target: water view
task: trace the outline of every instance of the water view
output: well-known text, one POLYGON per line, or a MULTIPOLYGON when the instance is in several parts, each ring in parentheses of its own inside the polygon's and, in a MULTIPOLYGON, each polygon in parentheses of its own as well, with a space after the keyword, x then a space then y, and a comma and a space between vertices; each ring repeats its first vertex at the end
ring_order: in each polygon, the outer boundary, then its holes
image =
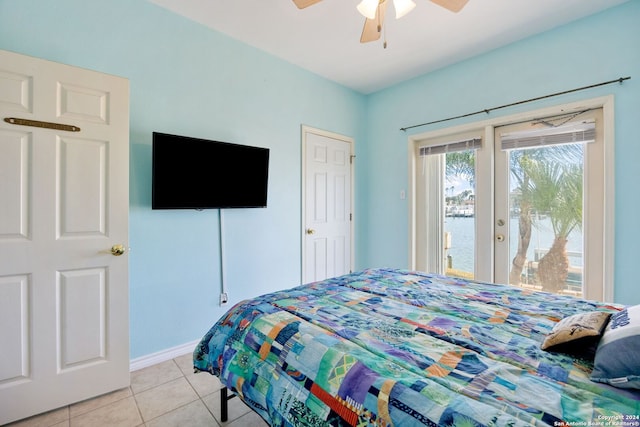
MULTIPOLYGON (((451 233, 451 248, 447 251, 451 258, 451 268, 472 273, 474 269, 474 247, 475 237, 474 233, 475 217, 447 217, 445 221, 445 231, 451 233)), ((528 261, 539 259, 541 255, 536 258, 535 250, 547 251, 552 245, 554 237, 549 218, 541 218, 536 221, 536 225, 532 230, 531 244, 528 249, 527 256, 528 261)), ((570 266, 575 267, 582 267, 582 243, 582 235, 580 230, 575 230, 569 236, 567 247, 570 266)), ((510 238, 511 260, 515 256, 518 244, 518 217, 510 218, 510 238)))

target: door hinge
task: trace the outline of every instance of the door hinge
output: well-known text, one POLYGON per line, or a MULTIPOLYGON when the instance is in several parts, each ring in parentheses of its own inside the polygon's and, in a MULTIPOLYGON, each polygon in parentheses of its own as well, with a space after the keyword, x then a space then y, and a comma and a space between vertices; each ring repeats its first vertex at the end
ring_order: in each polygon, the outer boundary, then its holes
POLYGON ((353 215, 354 214, 350 213, 349 218, 350 221, 354 220, 353 219, 353 215))
POLYGON ((353 164, 354 158, 357 156, 355 155, 350 155, 350 164, 353 164))

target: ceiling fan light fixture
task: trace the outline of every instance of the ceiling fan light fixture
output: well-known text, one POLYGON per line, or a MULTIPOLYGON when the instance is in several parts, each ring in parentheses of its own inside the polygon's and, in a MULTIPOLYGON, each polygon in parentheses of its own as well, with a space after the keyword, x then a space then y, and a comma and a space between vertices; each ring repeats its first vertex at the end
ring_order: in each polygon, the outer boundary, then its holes
POLYGON ((394 0, 394 6, 396 13, 396 19, 398 19, 404 16, 412 10, 417 5, 411 0, 394 0))
POLYGON ((379 0, 363 0, 357 5, 357 10, 364 16, 369 19, 375 19, 377 9, 379 4, 379 0))

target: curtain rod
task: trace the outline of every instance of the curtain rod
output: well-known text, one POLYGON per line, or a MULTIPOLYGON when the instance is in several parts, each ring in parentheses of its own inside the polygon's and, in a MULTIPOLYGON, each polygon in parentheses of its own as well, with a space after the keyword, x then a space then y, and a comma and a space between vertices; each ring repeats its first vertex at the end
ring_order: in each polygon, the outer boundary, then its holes
POLYGON ((626 77, 621 77, 617 79, 586 86, 550 94, 515 102, 474 112, 438 120, 424 123, 401 128, 399 129, 406 132, 409 129, 415 128, 457 119, 467 117, 484 113, 488 114, 492 111, 531 102, 579 91, 593 88, 614 83, 618 83, 622 84, 622 82, 631 78, 630 76, 626 77))

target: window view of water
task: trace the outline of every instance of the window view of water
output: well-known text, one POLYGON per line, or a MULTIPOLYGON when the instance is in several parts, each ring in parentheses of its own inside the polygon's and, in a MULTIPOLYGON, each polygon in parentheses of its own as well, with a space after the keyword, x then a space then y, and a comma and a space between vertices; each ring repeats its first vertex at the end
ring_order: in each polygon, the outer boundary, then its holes
MULTIPOLYGON (((445 231, 451 233, 451 248, 446 252, 451 258, 451 265, 453 269, 469 272, 474 272, 474 244, 475 240, 474 231, 475 217, 447 217, 445 223, 445 231)), ((553 243, 554 235, 549 218, 538 218, 532 230, 532 235, 527 258, 530 262, 536 260, 535 250, 547 251, 553 243)), ((580 230, 575 230, 570 235, 567 244, 570 265, 574 267, 582 267, 582 234, 580 230)), ((515 256, 518 243, 518 217, 510 218, 511 260, 515 256)), ((542 256, 544 252, 538 257, 542 256)))

